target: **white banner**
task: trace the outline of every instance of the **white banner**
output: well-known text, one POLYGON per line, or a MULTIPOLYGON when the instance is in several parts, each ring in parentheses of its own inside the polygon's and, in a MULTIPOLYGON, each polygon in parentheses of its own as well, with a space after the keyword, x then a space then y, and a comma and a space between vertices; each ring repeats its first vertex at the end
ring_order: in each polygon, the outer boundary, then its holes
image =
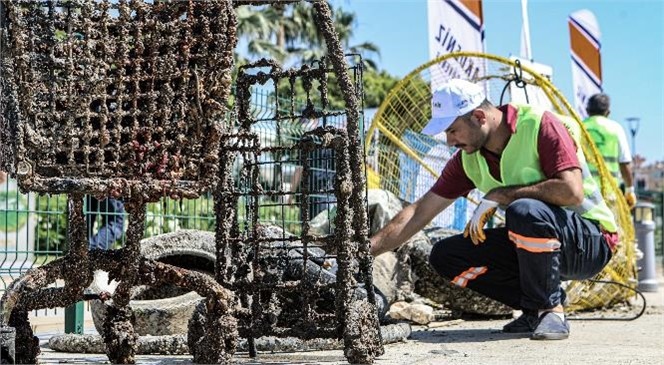
POLYGON ((585 9, 574 12, 570 15, 568 20, 570 36, 572 73, 573 80, 574 102, 575 108, 583 119, 587 116, 585 109, 588 98, 597 93, 602 92, 602 85, 600 32, 598 23, 593 13, 585 9))
MULTIPOLYGON (((434 59, 448 53, 464 51, 484 52, 484 30, 482 10, 482 2, 478 0, 428 0, 428 36, 430 59, 434 59)), ((479 63, 477 58, 458 60, 458 62, 443 62, 431 70, 431 85, 432 89, 452 78, 475 79, 485 73, 484 63, 479 63)))
MULTIPOLYGON (((430 59, 434 59, 449 53, 464 51, 484 52, 484 30, 482 10, 482 2, 478 0, 427 0, 428 6, 428 36, 430 59)), ((444 61, 430 68, 431 83, 430 88, 434 90, 451 78, 459 78, 475 81, 486 73, 486 62, 482 59, 473 57, 444 61)), ((452 155, 453 149, 445 144, 445 133, 441 134, 432 139, 418 135, 411 136, 414 149, 418 149, 425 163, 435 171, 440 173, 452 155), (415 143, 421 139, 426 139, 426 143, 415 143)), ((474 209, 465 199, 457 199, 454 205, 448 208, 434 219, 432 223, 437 226, 451 229, 462 230, 474 209)), ((411 175, 402 173, 402 186, 409 186, 414 183, 412 197, 416 199, 423 195, 433 186, 437 179, 429 170, 416 163, 415 168, 415 178, 411 175)), ((479 193, 475 190, 472 194, 476 199, 479 193)), ((488 95, 488 83, 484 83, 485 89, 488 95)), ((402 167, 407 165, 402 162, 402 167)))

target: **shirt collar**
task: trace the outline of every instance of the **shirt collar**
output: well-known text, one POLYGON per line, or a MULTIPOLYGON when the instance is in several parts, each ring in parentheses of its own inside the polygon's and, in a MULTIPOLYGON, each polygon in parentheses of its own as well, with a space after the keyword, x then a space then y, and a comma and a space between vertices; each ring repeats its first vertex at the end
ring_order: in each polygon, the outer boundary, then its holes
POLYGON ((497 108, 503 113, 503 120, 500 122, 506 122, 512 134, 516 133, 516 129, 518 110, 514 105, 509 104, 505 104, 497 108))

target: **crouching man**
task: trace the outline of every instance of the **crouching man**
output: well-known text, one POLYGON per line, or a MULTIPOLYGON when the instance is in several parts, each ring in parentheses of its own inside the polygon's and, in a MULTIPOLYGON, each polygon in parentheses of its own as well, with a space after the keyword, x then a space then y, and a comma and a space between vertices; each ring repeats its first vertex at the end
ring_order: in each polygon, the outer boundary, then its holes
POLYGON ((571 131, 554 114, 523 105, 494 106, 487 100, 481 87, 464 80, 453 79, 437 89, 432 96, 432 118, 422 132, 433 135, 445 132, 448 144, 459 149, 445 167, 435 185, 415 203, 405 208, 389 223, 371 238, 371 253, 376 256, 397 248, 458 198, 477 188, 485 194, 463 234, 444 239, 434 244, 429 261, 439 274, 450 279, 453 284, 469 288, 523 312, 522 316, 504 326, 503 331, 510 333, 531 333, 531 338, 537 340, 568 339, 570 328, 564 314, 565 293, 561 286, 561 280, 590 278, 601 271, 611 258, 618 240, 615 220, 591 175, 582 152, 571 131), (499 206, 505 209, 505 227, 484 230, 485 224, 499 206))

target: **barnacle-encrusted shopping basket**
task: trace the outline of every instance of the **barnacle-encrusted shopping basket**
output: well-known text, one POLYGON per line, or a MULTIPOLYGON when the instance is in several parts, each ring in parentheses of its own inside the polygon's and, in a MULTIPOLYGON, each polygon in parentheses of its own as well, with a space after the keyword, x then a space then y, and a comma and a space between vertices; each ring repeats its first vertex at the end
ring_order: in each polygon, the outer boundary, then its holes
MULTIPOLYGON (((246 337, 251 357, 256 355, 255 339, 260 337, 335 338, 343 340, 345 357, 352 364, 369 364, 383 353, 378 316, 379 309, 386 305, 377 298, 372 282, 372 262, 367 238, 357 226, 367 222, 367 205, 363 195, 354 200, 354 192, 366 193, 365 186, 352 177, 351 138, 346 128, 352 122, 350 114, 357 106, 335 111, 328 106, 328 90, 341 77, 325 61, 284 70, 273 60, 262 60, 239 67, 235 97, 238 115, 236 132, 222 137, 221 155, 224 162, 215 196, 215 208, 217 216, 217 281, 233 291, 239 300, 234 312, 240 337, 246 337), (251 91, 260 87, 273 90, 270 94, 271 106, 267 111, 253 106, 251 91), (301 172, 301 178, 286 178, 287 172, 293 166, 301 172), (297 106, 297 89, 306 94, 306 104, 297 106), (328 229, 313 229, 314 221, 328 221, 328 229)), ((350 92, 362 95, 362 65, 361 60, 348 73, 353 75, 350 92)), ((188 338, 191 348, 196 346, 191 341, 198 338, 197 326, 190 326, 188 338)), ((206 313, 200 304, 191 320, 201 324, 196 313, 206 313)))

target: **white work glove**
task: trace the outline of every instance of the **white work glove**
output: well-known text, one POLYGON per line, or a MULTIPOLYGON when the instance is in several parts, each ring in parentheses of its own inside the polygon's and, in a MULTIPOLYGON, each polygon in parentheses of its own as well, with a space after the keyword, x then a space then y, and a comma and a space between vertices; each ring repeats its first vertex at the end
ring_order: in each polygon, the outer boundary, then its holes
POLYGON ((482 199, 480 203, 475 210, 471 219, 466 226, 463 234, 466 239, 469 235, 474 244, 477 245, 483 242, 486 238, 484 231, 484 227, 486 223, 493 215, 496 211, 499 204, 493 200, 482 199))
POLYGON ((625 189, 624 196, 627 203, 630 209, 634 208, 637 202, 637 198, 635 192, 635 188, 636 187, 632 186, 630 187, 626 187, 625 189))

